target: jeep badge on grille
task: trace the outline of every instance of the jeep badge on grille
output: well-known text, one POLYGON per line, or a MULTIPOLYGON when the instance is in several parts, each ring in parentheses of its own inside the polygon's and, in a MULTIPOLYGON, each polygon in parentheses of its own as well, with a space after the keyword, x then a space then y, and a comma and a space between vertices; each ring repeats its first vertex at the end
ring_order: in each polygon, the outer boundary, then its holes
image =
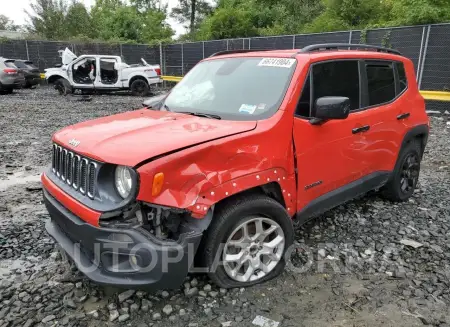
POLYGON ((80 141, 76 139, 70 139, 68 143, 74 147, 77 147, 80 143, 80 141))

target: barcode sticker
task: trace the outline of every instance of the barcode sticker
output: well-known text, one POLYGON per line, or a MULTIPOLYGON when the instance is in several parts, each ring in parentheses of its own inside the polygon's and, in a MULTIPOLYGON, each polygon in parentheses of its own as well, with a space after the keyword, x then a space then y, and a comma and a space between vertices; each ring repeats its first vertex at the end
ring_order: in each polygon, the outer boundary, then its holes
POLYGON ((259 62, 258 66, 273 67, 290 68, 294 64, 296 60, 291 58, 264 58, 259 62))

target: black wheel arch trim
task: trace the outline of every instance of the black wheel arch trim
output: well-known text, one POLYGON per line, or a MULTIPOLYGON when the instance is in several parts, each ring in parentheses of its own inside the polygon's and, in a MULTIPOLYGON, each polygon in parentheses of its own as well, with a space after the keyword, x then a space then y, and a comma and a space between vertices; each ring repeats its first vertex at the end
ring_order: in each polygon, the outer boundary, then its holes
POLYGON ((426 124, 422 124, 414 127, 409 130, 405 135, 402 142, 399 153, 403 149, 404 149, 407 144, 412 140, 420 136, 422 141, 421 148, 422 151, 421 156, 422 156, 426 145, 428 140, 429 130, 429 126, 426 124))

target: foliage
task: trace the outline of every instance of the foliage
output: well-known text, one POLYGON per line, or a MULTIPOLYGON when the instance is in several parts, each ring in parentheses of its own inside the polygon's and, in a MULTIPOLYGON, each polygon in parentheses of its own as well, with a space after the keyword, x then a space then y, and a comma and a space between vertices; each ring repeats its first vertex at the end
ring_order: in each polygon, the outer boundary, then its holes
POLYGON ((389 24, 398 25, 411 25, 437 23, 450 21, 450 0, 390 0, 389 4, 392 11, 392 19, 389 24))
POLYGON ((312 22, 306 26, 305 30, 308 32, 319 32, 353 29, 359 29, 380 21, 383 13, 383 3, 378 0, 323 0, 325 11, 321 14, 312 22))
POLYGON ((179 3, 177 7, 173 8, 170 15, 174 18, 180 23, 184 24, 185 28, 189 28, 189 34, 193 35, 203 20, 212 13, 213 9, 212 5, 206 0, 179 0, 179 3))
POLYGON ((40 35, 50 40, 63 39, 67 37, 67 29, 65 26, 65 14, 67 11, 67 4, 62 0, 36 0, 36 2, 30 4, 32 11, 27 13, 29 17, 30 25, 26 27, 30 33, 34 33, 40 35))
POLYGON ((208 18, 199 30, 197 38, 206 40, 211 39, 221 39, 241 37, 249 37, 258 35, 257 30, 253 23, 254 14, 248 10, 240 10, 237 8, 220 8, 215 11, 214 15, 208 18))
POLYGON ((219 0, 216 9, 213 14, 203 21, 199 28, 198 39, 233 37, 245 37, 255 35, 273 35, 317 32, 338 31, 353 29, 365 29, 379 27, 436 23, 450 21, 450 0, 219 0), (227 28, 227 31, 220 31, 216 28, 227 28), (250 19, 251 24, 247 24, 250 19))
POLYGON ((213 14, 203 21, 199 28, 198 39, 208 39, 217 35, 219 38, 232 37, 246 37, 258 35, 292 34, 301 32, 303 27, 318 15, 319 15, 323 8, 323 4, 319 1, 315 0, 219 0, 217 7, 213 14), (227 30, 219 30, 216 28, 222 28, 227 30))
POLYGON ((81 3, 74 2, 68 9, 65 18, 65 27, 67 31, 67 35, 70 37, 95 37, 95 33, 92 29, 93 26, 91 18, 89 13, 85 6, 81 3))
POLYGON ((13 21, 8 18, 7 16, 3 15, 0 14, 0 30, 18 31, 20 30, 20 26, 19 25, 15 25, 13 21))
MULTIPOLYGON (((393 26, 437 23, 450 21, 450 0, 178 0, 178 4, 169 14, 188 29, 188 33, 179 37, 179 41, 219 39, 347 30, 362 30, 361 42, 367 38, 367 32, 370 28, 393 26)), ((32 36, 38 38, 44 38, 52 40, 72 40, 141 43, 149 43, 170 42, 174 32, 166 21, 168 12, 166 2, 159 0, 96 0, 93 8, 86 8, 81 0, 32 0, 31 10, 28 14, 28 24, 25 28, 32 36)), ((14 30, 25 29, 15 24, 6 16, 0 14, 0 29, 14 30)), ((390 45, 390 35, 384 35, 383 44, 390 45)))
POLYGON ((166 6, 159 8, 159 1, 153 0, 131 0, 129 4, 121 0, 97 0, 90 12, 82 2, 65 0, 37 0, 31 4, 32 12, 28 13, 30 23, 27 31, 48 39, 71 40, 76 39, 83 40, 90 39, 119 42, 148 43, 155 40, 168 39, 173 35, 173 31, 166 22, 166 6))

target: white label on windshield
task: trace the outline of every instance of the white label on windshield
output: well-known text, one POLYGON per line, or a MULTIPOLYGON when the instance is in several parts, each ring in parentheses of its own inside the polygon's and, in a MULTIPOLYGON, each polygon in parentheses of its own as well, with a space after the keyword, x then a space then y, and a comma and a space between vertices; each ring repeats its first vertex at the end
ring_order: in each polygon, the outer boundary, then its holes
POLYGON ((296 60, 295 59, 287 58, 264 58, 259 62, 258 66, 275 67, 290 68, 294 64, 296 60))
POLYGON ((254 105, 242 104, 240 108, 239 107, 239 111, 240 113, 244 113, 253 114, 254 113, 257 107, 258 106, 254 105))

